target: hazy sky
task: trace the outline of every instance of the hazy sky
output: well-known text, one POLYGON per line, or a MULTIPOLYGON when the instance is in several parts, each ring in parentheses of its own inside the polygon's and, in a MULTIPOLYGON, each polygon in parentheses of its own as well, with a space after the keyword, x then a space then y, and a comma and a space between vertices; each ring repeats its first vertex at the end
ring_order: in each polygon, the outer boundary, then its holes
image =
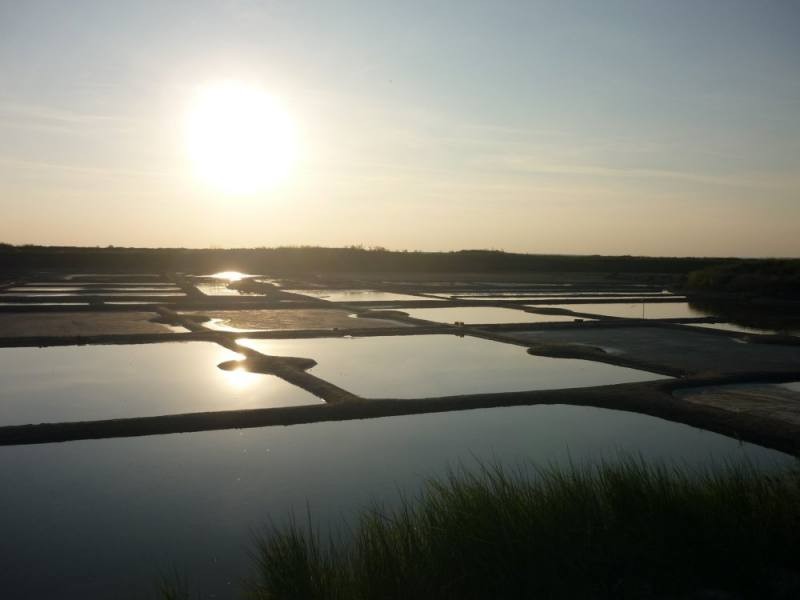
POLYGON ((800 2, 675 0, 669 1, 372 2, 140 1, 1 1, 0 9, 0 241, 19 243, 166 246, 380 245, 400 249, 498 248, 525 252, 697 255, 800 256, 800 2), (197 86, 221 80, 239 80, 262 87, 283 104, 297 130, 298 159, 290 175, 278 186, 256 194, 225 194, 199 180, 188 161, 183 124, 197 86))

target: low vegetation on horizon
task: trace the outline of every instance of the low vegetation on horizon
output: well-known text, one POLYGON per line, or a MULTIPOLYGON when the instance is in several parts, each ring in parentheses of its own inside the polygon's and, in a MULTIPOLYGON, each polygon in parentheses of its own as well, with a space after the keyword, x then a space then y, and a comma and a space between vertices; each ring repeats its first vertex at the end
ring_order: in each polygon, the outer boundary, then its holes
POLYGON ((687 289, 698 291, 757 294, 762 295, 787 295, 800 296, 800 259, 766 259, 764 260, 739 261, 721 265, 717 265, 691 272, 687 278, 687 289))
POLYGON ((733 259, 670 257, 535 254, 513 253, 490 249, 464 250, 444 252, 412 251, 392 251, 379 247, 350 246, 341 248, 304 246, 294 247, 221 249, 85 247, 23 246, 0 244, 0 272, 20 272, 33 269, 92 271, 210 272, 232 270, 247 272, 266 272, 276 275, 284 274, 361 272, 510 273, 533 272, 558 274, 581 273, 596 273, 618 277, 630 274, 668 274, 682 277, 691 271, 724 263, 733 259))

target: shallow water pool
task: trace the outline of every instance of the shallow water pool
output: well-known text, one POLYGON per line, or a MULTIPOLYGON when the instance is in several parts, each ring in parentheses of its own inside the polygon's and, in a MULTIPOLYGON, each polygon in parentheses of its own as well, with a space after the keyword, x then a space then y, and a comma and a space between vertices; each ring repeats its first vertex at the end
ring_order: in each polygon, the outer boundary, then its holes
POLYGON ((428 298, 409 294, 405 294, 372 290, 343 290, 296 289, 292 290, 281 290, 291 293, 304 295, 332 302, 351 302, 378 301, 383 302, 423 300, 438 300, 435 298, 428 298))
POLYGON ((238 583, 249 572, 248 551, 252 535, 270 519, 283 524, 291 510, 305 523, 307 507, 315 523, 341 528, 346 518, 352 523, 355 511, 376 499, 391 507, 400 491, 413 499, 425 478, 444 474, 448 466, 475 466, 475 460, 515 467, 534 461, 542 465, 616 458, 619 451, 693 467, 746 459, 766 470, 792 464, 788 456, 712 433, 646 416, 602 409, 554 405, 504 408, 291 426, 0 448, 0 532, 0 555, 4 557, 3 592, 10 598, 151 599, 158 574, 177 572, 189 580, 193 595, 202 592, 202 598, 242 598, 238 583))
POLYGON ((222 370, 216 367, 220 362, 242 358, 238 354, 209 342, 189 342, 129 345, 48 347, 44 348, 0 348, 0 426, 47 422, 77 421, 210 411, 321 403, 321 399, 274 376, 222 370))
POLYGON ((112 292, 93 292, 89 293, 67 292, 58 292, 54 293, 44 292, 16 292, 5 294, 0 294, 0 297, 7 296, 30 298, 46 298, 51 297, 80 299, 87 296, 108 297, 128 297, 176 297, 186 295, 181 291, 174 292, 154 291, 143 292, 137 291, 116 291, 112 292))
MULTIPOLYGON (((30 307, 53 306, 89 306, 89 302, 38 302, 34 303, 30 302, 0 302, 0 306, 21 307, 30 307)), ((0 294, 0 299, 3 297, 0 294)))
POLYGON ((462 322, 466 324, 490 324, 513 323, 548 322, 572 322, 576 317, 566 315, 550 315, 529 313, 522 310, 509 308, 477 306, 473 307, 450 307, 438 308, 396 309, 406 313, 413 318, 443 323, 449 323, 462 322))
POLYGON ((245 295, 234 289, 228 288, 228 282, 222 281, 217 281, 215 282, 197 282, 193 284, 199 291, 208 296, 236 296, 245 295))
POLYGON ((409 398, 499 392, 582 387, 663 379, 663 375, 586 360, 552 358, 529 355, 523 347, 476 338, 451 335, 415 335, 411 336, 382 336, 354 338, 274 339, 241 339, 239 343, 265 354, 311 358, 319 363, 309 372, 360 396, 371 398, 409 398))
POLYGON ((24 286, 22 287, 5 288, 4 292, 46 292, 54 294, 61 292, 69 292, 96 293, 95 290, 102 290, 106 292, 120 293, 124 292, 181 292, 181 288, 172 286, 145 287, 141 286, 129 287, 110 286, 108 287, 66 287, 44 286, 40 287, 34 286, 24 286))
POLYGON ((690 325, 692 326, 744 333, 766 335, 775 335, 779 334, 786 335, 792 335, 796 336, 800 335, 800 330, 791 330, 793 329, 781 330, 769 329, 750 327, 729 323, 698 323, 690 325))
POLYGON ((548 304, 547 307, 571 310, 575 312, 633 319, 643 319, 690 318, 712 316, 711 314, 692 307, 687 302, 639 303, 578 303, 548 304))

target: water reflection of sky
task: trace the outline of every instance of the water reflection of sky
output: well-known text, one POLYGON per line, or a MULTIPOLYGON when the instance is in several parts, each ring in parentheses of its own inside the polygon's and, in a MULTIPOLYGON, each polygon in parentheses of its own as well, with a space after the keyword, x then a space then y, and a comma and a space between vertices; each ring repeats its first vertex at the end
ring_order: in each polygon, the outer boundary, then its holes
POLYGON ((453 335, 416 335, 412 336, 382 336, 355 338, 240 340, 242 344, 265 354, 312 358, 318 363, 310 372, 356 394, 367 397, 407 398, 591 386, 661 379, 662 375, 592 361, 531 356, 522 347, 470 337, 460 337, 453 335))
POLYGON ((643 415, 584 407, 530 406, 302 425, 0 448, 0 532, 0 556, 4 557, 3 593, 10 598, 112 598, 124 600, 151 596, 153 583, 159 572, 181 572, 204 597, 238 598, 237 582, 249 572, 247 552, 251 533, 271 519, 282 524, 291 510, 303 521, 309 506, 314 522, 341 528, 346 517, 352 524, 354 510, 376 499, 392 506, 400 491, 413 498, 425 478, 443 474, 448 466, 497 460, 513 467, 531 461, 562 464, 617 457, 620 450, 651 460, 666 460, 691 467, 747 459, 764 468, 793 464, 790 457, 719 435, 643 415))
POLYGON ((235 282, 247 278, 259 277, 259 275, 245 273, 237 271, 222 271, 213 274, 196 276, 198 277, 222 280, 229 282, 235 282))
POLYGON ((572 322, 576 317, 568 315, 551 315, 526 312, 518 309, 495 307, 450 307, 436 308, 398 309, 414 318, 443 323, 449 323, 462 322, 466 324, 488 324, 511 323, 544 322, 572 322))
POLYGON ((242 355, 205 342, 128 345, 0 349, 0 425, 89 420, 128 417, 320 403, 318 398, 274 376, 221 370, 217 366, 220 362, 243 359, 242 355))
POLYGON ((700 323, 698 324, 693 324, 692 327, 700 327, 752 334, 766 334, 770 335, 783 333, 787 335, 800 335, 800 330, 792 329, 780 330, 751 327, 729 323, 700 323))
POLYGON ((227 287, 228 283, 223 281, 217 282, 198 282, 194 284, 197 289, 206 295, 213 296, 237 296, 241 295, 239 291, 227 287))
POLYGON ((408 294, 389 292, 385 292, 377 290, 360 290, 356 289, 346 290, 327 289, 323 290, 317 289, 288 289, 283 291, 291 293, 305 295, 333 302, 363 302, 367 301, 382 302, 432 300, 437 300, 437 298, 429 298, 408 294))
POLYGON ((85 293, 63 292, 52 293, 46 292, 16 292, 4 294, 0 292, 0 297, 5 296, 28 297, 39 297, 44 298, 57 296, 58 298, 65 297, 80 299, 86 296, 109 297, 131 296, 132 297, 171 297, 184 296, 184 292, 164 292, 160 291, 148 292, 140 292, 114 291, 116 292, 85 293))
POLYGON ((554 308, 562 308, 576 312, 633 319, 647 318, 651 319, 666 318, 689 318, 710 316, 710 313, 695 308, 684 302, 646 303, 636 302, 634 303, 601 303, 597 304, 585 303, 548 304, 547 307, 554 308))
POLYGON ((255 373, 249 372, 244 367, 240 366, 230 370, 223 370, 224 376, 225 379, 232 389, 237 390, 241 390, 257 384, 265 376, 255 373))
POLYGON ((5 288, 3 292, 48 292, 52 293, 61 292, 78 292, 93 293, 97 290, 108 292, 110 291, 115 293, 119 292, 156 291, 160 292, 171 291, 176 291, 180 292, 180 288, 172 286, 146 287, 139 286, 133 287, 121 287, 117 286, 103 287, 61 287, 47 286, 43 287, 31 286, 24 286, 20 287, 5 288))
POLYGON ((239 332, 243 333, 261 331, 260 329, 254 329, 240 328, 230 325, 230 319, 220 318, 213 318, 202 323, 203 326, 209 329, 216 331, 232 332, 236 333, 239 332))

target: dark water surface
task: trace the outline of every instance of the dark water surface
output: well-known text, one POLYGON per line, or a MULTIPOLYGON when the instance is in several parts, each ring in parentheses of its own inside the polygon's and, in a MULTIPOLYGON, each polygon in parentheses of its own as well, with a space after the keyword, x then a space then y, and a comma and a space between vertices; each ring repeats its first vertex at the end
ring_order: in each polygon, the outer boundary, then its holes
POLYGON ((58 598, 109 599, 150 598, 157 573, 176 569, 186 575, 201 598, 238 598, 238 582, 249 570, 247 552, 251 532, 271 518, 282 523, 291 510, 304 520, 307 504, 316 522, 342 528, 343 520, 374 499, 392 504, 399 490, 414 496, 423 480, 459 463, 474 465, 476 458, 516 466, 532 461, 561 464, 616 457, 620 450, 652 460, 662 460, 695 466, 747 459, 767 470, 789 465, 790 457, 712 433, 646 416, 608 410, 558 405, 504 408, 344 422, 0 448, 0 587, 4 598, 58 598))

